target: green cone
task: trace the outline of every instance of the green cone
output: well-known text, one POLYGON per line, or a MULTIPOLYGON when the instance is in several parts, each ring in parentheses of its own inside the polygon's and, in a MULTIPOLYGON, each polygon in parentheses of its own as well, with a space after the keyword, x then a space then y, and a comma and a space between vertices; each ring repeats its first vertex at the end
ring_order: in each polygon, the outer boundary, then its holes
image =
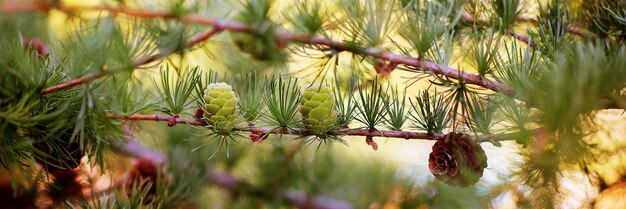
POLYGON ((230 85, 223 83, 216 83, 214 84, 209 84, 204 92, 204 97, 205 103, 203 109, 203 118, 209 125, 213 126, 216 132, 225 133, 232 131, 238 119, 239 115, 238 100, 235 95, 235 93, 230 85))
POLYGON ((263 61, 280 61, 284 59, 284 55, 282 52, 284 46, 280 44, 278 40, 274 36, 274 35, 268 32, 261 35, 255 35, 244 33, 231 33, 231 38, 237 47, 242 51, 249 54, 252 58, 263 61))
POLYGON ((334 108, 334 95, 329 87, 323 86, 319 84, 314 84, 307 88, 302 95, 300 106, 300 112, 303 118, 303 122, 306 128, 310 130, 316 135, 320 136, 325 134, 332 129, 336 119, 336 112, 334 108))

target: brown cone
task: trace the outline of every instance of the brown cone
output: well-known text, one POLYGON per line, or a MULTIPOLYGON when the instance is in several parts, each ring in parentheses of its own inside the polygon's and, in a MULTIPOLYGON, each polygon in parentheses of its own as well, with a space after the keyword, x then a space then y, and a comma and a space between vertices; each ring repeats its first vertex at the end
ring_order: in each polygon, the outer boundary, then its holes
POLYGON ((459 186, 466 186, 474 184, 482 177, 484 169, 487 167, 487 158, 484 151, 480 145, 472 140, 465 134, 452 132, 437 141, 433 146, 429 158, 429 169, 438 180, 451 184, 459 186))

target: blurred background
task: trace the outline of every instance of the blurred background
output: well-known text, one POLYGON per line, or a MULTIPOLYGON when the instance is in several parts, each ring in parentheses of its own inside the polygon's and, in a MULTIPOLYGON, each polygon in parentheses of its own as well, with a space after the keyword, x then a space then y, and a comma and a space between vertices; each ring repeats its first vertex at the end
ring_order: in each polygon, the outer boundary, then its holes
MULTIPOLYGON (((339 58, 339 64, 334 70, 337 74, 324 72, 321 76, 312 65, 319 65, 316 60, 293 56, 291 60, 283 65, 270 65, 257 61, 234 48, 228 37, 229 33, 225 32, 210 40, 183 56, 174 55, 161 62, 134 72, 135 82, 146 92, 153 91, 155 87, 150 79, 159 80, 159 69, 165 65, 181 69, 187 66, 198 66, 200 70, 207 72, 211 69, 223 77, 222 81, 228 81, 232 75, 254 69, 262 75, 269 75, 279 73, 301 78, 301 86, 324 79, 329 81, 335 77, 349 78, 353 69, 359 69, 359 78, 363 82, 370 80, 376 75, 371 62, 353 63, 350 58, 339 58)), ((590 202, 597 201, 594 208, 612 208, 616 205, 625 205, 615 201, 626 201, 623 197, 626 193, 626 155, 623 151, 626 144, 626 115, 623 110, 603 110, 595 112, 598 130, 593 134, 586 136, 585 140, 596 143, 600 149, 614 153, 589 166, 599 175, 592 179, 576 169, 564 173, 560 193, 563 200, 559 208, 592 208, 590 202), (601 187, 610 188, 600 194, 601 187)), ((428 158, 434 141, 424 140, 407 140, 395 138, 374 138, 380 147, 376 152, 364 142, 364 137, 344 136, 347 145, 335 143, 316 151, 313 147, 301 156, 305 163, 325 158, 322 153, 326 153, 339 163, 348 167, 352 164, 360 164, 377 168, 382 167, 389 170, 389 175, 403 176, 415 184, 427 185, 435 179, 428 168, 428 158)), ((521 147, 515 141, 510 140, 497 147, 490 143, 481 144, 488 157, 488 165, 477 187, 478 194, 486 194, 514 186, 517 188, 501 194, 491 203, 491 208, 518 208, 519 194, 526 191, 523 185, 511 185, 513 176, 521 166, 523 158, 519 152, 521 147)), ((178 126, 169 129, 164 123, 152 122, 137 122, 136 138, 141 143, 167 153, 174 147, 179 146, 185 147, 182 152, 187 152, 191 155, 206 155, 205 160, 219 162, 221 166, 228 167, 229 160, 221 150, 213 159, 207 159, 213 154, 211 150, 216 149, 218 145, 212 144, 190 152, 202 142, 189 141, 199 136, 198 128, 178 126)), ((53 46, 63 44, 63 39, 79 25, 75 18, 60 12, 52 12, 49 17, 49 31, 53 46)), ((406 87, 406 95, 412 97, 431 83, 426 79, 416 79, 414 73, 395 70, 382 81, 402 89, 406 87)), ((229 148, 229 154, 245 161, 253 162, 256 157, 266 154, 262 152, 282 142, 277 136, 273 136, 261 145, 234 145, 229 148)), ((212 17, 231 18, 242 8, 238 1, 212 1, 211 7, 203 8, 198 12, 212 17)), ((123 175, 130 158, 110 156, 124 163, 114 163, 110 165, 118 172, 110 173, 102 173, 94 168, 86 168, 100 175, 94 183, 95 188, 107 188, 114 176, 123 175)), ((298 1, 277 0, 271 11, 271 18, 279 23, 286 23, 291 9, 295 7, 298 1)), ((468 72, 476 72, 468 61, 463 47, 458 47, 453 53, 455 58, 449 65, 468 72)), ((160 0, 127 3, 130 8, 144 8, 158 10, 166 7, 168 1, 160 0)), ((93 6, 110 4, 110 1, 84 0, 63 0, 64 4, 70 5, 93 6)), ((237 163, 235 175, 244 178, 257 173, 246 168, 245 163, 237 163)), ((538 1, 527 0, 524 13, 529 16, 537 15, 538 1)), ((206 193, 207 199, 214 200, 211 207, 220 209, 220 192, 211 190, 206 193)), ((337 15, 334 0, 323 1, 325 15, 337 15)), ((80 18, 95 18, 103 14, 98 12, 81 13, 80 18)), ((377 169, 345 170, 341 172, 362 171, 370 171, 374 173, 363 174, 368 177, 376 176, 377 169)), ((383 43, 382 48, 393 48, 399 43, 383 43)), ((344 38, 339 34, 329 34, 335 41, 344 38)), ((390 38, 399 36, 398 31, 389 33, 390 38)), ((572 5, 581 4, 582 0, 571 1, 572 5)), ((356 122, 351 127, 362 126, 356 122)), ((405 125, 408 130, 411 126, 410 122, 405 125)), ((202 31, 193 27, 190 31, 202 31)), ((2 0, 6 3, 19 1, 2 0)), ((517 41, 512 38, 505 41, 517 41)))

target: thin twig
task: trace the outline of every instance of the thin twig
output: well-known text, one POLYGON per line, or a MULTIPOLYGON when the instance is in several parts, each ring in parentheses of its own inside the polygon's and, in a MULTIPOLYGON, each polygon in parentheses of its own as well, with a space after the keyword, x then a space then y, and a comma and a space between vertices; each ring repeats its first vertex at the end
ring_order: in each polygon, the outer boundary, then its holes
POLYGON ((518 40, 523 42, 527 44, 530 48, 536 48, 536 45, 529 36, 527 36, 517 33, 512 30, 508 30, 509 34, 518 40))
MULTIPOLYGON (((423 69, 455 79, 462 79, 466 83, 476 85, 514 97, 516 92, 505 84, 474 74, 468 73, 443 65, 426 60, 409 57, 397 54, 378 48, 359 48, 349 47, 346 43, 334 41, 310 34, 299 34, 282 31, 276 31, 279 42, 290 41, 324 46, 332 48, 339 51, 348 51, 359 54, 367 55, 394 63, 410 66, 423 69)), ((88 10, 99 11, 106 11, 116 14, 123 14, 134 17, 145 18, 179 19, 183 22, 194 24, 213 26, 216 31, 210 31, 198 37, 198 39, 206 39, 219 31, 224 30, 249 33, 255 30, 244 24, 237 22, 219 19, 214 19, 194 14, 189 14, 178 17, 166 11, 151 11, 139 9, 123 8, 116 8, 104 6, 87 7, 83 6, 74 6, 52 5, 39 2, 28 4, 9 4, 1 5, 1 9, 6 12, 37 11, 44 11, 55 9, 66 12, 72 12, 88 10)), ((64 84, 43 89, 41 94, 45 94, 82 84, 104 76, 100 74, 97 74, 81 78, 73 79, 64 84)), ((141 65, 163 58, 167 55, 157 54, 139 59, 134 64, 141 65)), ((511 31, 509 34, 526 43, 531 47, 535 46, 529 37, 511 31)), ((568 27, 567 31, 585 37, 594 38, 593 34, 586 33, 576 28, 568 27)), ((477 20, 469 15, 464 13, 462 18, 466 21, 485 26, 486 23, 477 20)), ((537 21, 533 19, 523 18, 519 21, 537 21)), ((202 41, 195 41, 193 40, 188 43, 195 44, 202 41)))
MULTIPOLYGON (((588 32, 582 29, 570 26, 568 26, 565 28, 566 32, 576 35, 577 35, 583 38, 592 39, 596 39, 597 37, 595 34, 588 32)), ((539 22, 537 19, 526 17, 519 17, 515 19, 520 22, 524 22, 531 23, 535 24, 539 22)))
MULTIPOLYGON (((101 71, 95 74, 69 80, 69 81, 50 87, 44 89, 40 91, 40 95, 44 95, 83 84, 88 83, 93 80, 96 80, 113 72, 111 71, 101 71)), ((223 30, 219 27, 215 26, 210 30, 187 42, 187 47, 191 47, 196 45, 208 39, 223 30)), ((152 62, 163 58, 168 56, 170 54, 159 53, 151 55, 145 56, 138 59, 133 62, 133 67, 138 67, 152 62)))
MULTIPOLYGON (((532 40, 531 38, 525 35, 518 33, 511 29, 507 30, 508 35, 509 35, 522 42, 526 43, 529 47, 534 48, 536 47, 536 45, 532 40)), ((483 21, 478 20, 466 13, 463 13, 461 17, 463 21, 481 26, 486 27, 490 26, 489 25, 489 24, 483 21)))
POLYGON ((91 81, 102 77, 108 74, 106 71, 101 71, 97 73, 92 75, 89 75, 74 79, 72 79, 64 83, 59 84, 54 86, 42 89, 40 92, 41 95, 45 95, 51 93, 61 90, 69 88, 86 83, 90 82, 91 81))
MULTIPOLYGON (((419 132, 411 131, 402 131, 380 130, 372 131, 365 129, 359 129, 341 128, 332 131, 334 134, 352 136, 363 136, 380 137, 408 139, 418 139, 435 140, 440 139, 445 136, 445 134, 437 133, 419 132)), ((193 119, 186 119, 178 117, 154 114, 150 115, 135 114, 129 115, 115 115, 107 112, 106 118, 139 121, 173 121, 179 124, 185 124, 197 126, 208 126, 205 122, 193 119)), ((285 129, 278 129, 271 127, 243 127, 235 130, 261 134, 274 134, 297 135, 308 135, 308 130, 299 128, 285 129)), ((495 140, 499 141, 506 140, 513 140, 512 134, 493 134, 489 135, 474 136, 473 139, 479 142, 491 142, 495 140)))
MULTIPOLYGON (((348 51, 359 54, 362 54, 389 61, 391 63, 401 64, 431 71, 434 73, 444 75, 454 79, 463 79, 465 83, 481 86, 485 88, 511 96, 515 95, 514 91, 509 87, 501 83, 480 76, 475 74, 468 73, 446 66, 429 61, 405 56, 393 53, 376 47, 364 48, 354 48, 343 42, 332 41, 315 35, 307 34, 299 34, 282 31, 276 31, 279 42, 286 42, 290 41, 324 46, 332 48, 339 51, 348 51)), ((46 10, 54 9, 65 12, 87 11, 91 10, 96 11, 107 11, 116 14, 124 14, 130 16, 142 18, 152 18, 173 19, 177 18, 183 22, 196 24, 213 26, 220 29, 238 32, 254 32, 254 29, 244 24, 237 22, 219 19, 215 19, 193 14, 183 15, 179 17, 173 15, 167 12, 159 11, 150 11, 137 9, 123 8, 115 8, 103 6, 87 7, 83 6, 41 5, 46 3, 36 3, 29 5, 5 5, 1 8, 6 12, 12 12, 46 10)))
POLYGON ((366 55, 388 61, 391 63, 401 64, 423 69, 428 70, 434 73, 444 75, 451 78, 458 79, 462 79, 465 83, 477 85, 485 88, 511 96, 515 95, 514 90, 507 86, 499 82, 482 77, 476 74, 467 73, 444 65, 438 64, 428 60, 409 57, 397 54, 378 48, 373 47, 371 48, 355 49, 342 42, 338 42, 330 40, 317 36, 312 36, 308 34, 297 34, 286 32, 278 32, 277 36, 282 40, 294 41, 311 44, 321 45, 329 47, 339 51, 350 51, 354 53, 366 55))
POLYGON ((208 125, 204 122, 196 120, 188 119, 186 119, 178 117, 162 115, 155 114, 151 115, 146 115, 136 114, 124 116, 125 115, 115 115, 107 112, 106 116, 107 118, 116 119, 131 120, 135 120, 142 121, 140 120, 149 121, 173 121, 176 123, 182 124, 186 124, 198 126, 205 126, 208 125))
MULTIPOLYGON (((298 208, 317 209, 351 209, 354 207, 349 203, 344 201, 322 196, 310 196, 297 190, 289 189, 284 192, 280 193, 280 197, 282 197, 286 203, 298 208)), ((143 146, 133 140, 130 140, 123 144, 114 144, 119 149, 115 149, 136 158, 149 160, 149 162, 161 165, 168 163, 168 159, 166 155, 143 146)), ((217 186, 225 190, 232 192, 238 192, 240 186, 249 186, 247 183, 238 181, 237 178, 230 173, 223 171, 211 170, 206 177, 217 186)), ((150 117, 135 117, 138 118, 152 118, 150 117)), ((147 174, 155 171, 146 171, 147 174)), ((153 167, 158 168, 158 165, 153 167)))

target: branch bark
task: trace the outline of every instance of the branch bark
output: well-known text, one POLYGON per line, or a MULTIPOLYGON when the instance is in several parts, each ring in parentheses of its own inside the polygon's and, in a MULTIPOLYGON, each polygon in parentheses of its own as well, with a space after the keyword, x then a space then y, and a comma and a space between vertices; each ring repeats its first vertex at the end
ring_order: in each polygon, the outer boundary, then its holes
MULTIPOLYGON (((582 29, 570 26, 566 26, 565 30, 569 33, 580 36, 581 38, 594 39, 598 38, 597 36, 592 33, 589 32, 582 29)), ((520 17, 515 20, 522 22, 532 23, 535 24, 539 22, 537 19, 525 17, 520 17)))
MULTIPOLYGON (((468 73, 446 66, 442 65, 426 60, 409 57, 397 54, 375 47, 354 49, 354 47, 349 47, 348 44, 327 39, 319 36, 308 34, 300 34, 283 31, 275 31, 280 42, 297 42, 307 44, 319 45, 329 47, 339 51, 349 51, 353 53, 366 55, 385 60, 394 63, 420 68, 455 79, 463 79, 466 83, 476 85, 511 96, 515 95, 513 89, 499 82, 485 78, 475 74, 468 73)), ((89 7, 83 6, 75 6, 53 5, 42 3, 34 3, 36 4, 3 5, 2 10, 6 12, 39 11, 46 11, 54 9, 64 12, 89 11, 107 11, 113 14, 123 14, 134 17, 143 18, 178 19, 183 22, 194 24, 212 26, 216 28, 237 32, 243 32, 250 33, 255 30, 244 24, 237 22, 219 19, 215 19, 193 14, 183 15, 179 17, 163 11, 150 11, 137 9, 123 8, 117 8, 102 6, 89 7)))
MULTIPOLYGON (((349 47, 346 43, 330 40, 319 36, 308 34, 300 34, 283 31, 275 31, 279 41, 284 42, 288 41, 329 47, 339 51, 349 51, 353 53, 370 56, 390 62, 423 69, 458 80, 462 79, 466 83, 475 85, 511 96, 515 98, 515 91, 511 88, 502 83, 474 74, 468 73, 443 65, 426 60, 400 55, 374 47, 357 49, 353 47, 349 47)), ((96 6, 92 7, 82 6, 65 6, 61 4, 53 5, 40 2, 28 4, 5 4, 1 5, 1 10, 10 13, 14 12, 35 11, 46 11, 54 9, 64 12, 89 11, 106 11, 116 15, 121 14, 134 17, 143 18, 178 19, 183 22, 193 24, 213 26, 213 30, 196 38, 188 43, 191 45, 195 45, 212 36, 212 33, 216 33, 223 30, 248 33, 254 32, 254 29, 244 24, 237 22, 219 19, 215 19, 194 14, 189 14, 180 16, 176 16, 166 11, 151 11, 139 9, 125 8, 116 8, 104 6, 96 6)), ((66 83, 51 87, 42 90, 42 95, 86 83, 104 76, 106 72, 101 72, 96 74, 70 80, 66 83)), ((162 58, 168 55, 157 54, 151 56, 145 57, 136 61, 134 66, 139 66, 162 58)), ((532 47, 534 46, 529 37, 510 31, 510 34, 516 38, 527 43, 532 47)), ((463 14, 462 18, 466 21, 482 25, 486 24, 479 21, 467 14, 463 14)), ((568 32, 580 35, 586 37, 593 37, 593 35, 586 34, 574 28, 568 27, 568 32)), ((537 20, 525 18, 519 21, 535 21, 537 20)))
MULTIPOLYGON (((507 30, 508 35, 509 35, 522 42, 526 43, 529 47, 533 48, 537 47, 535 43, 533 43, 531 38, 525 35, 518 33, 511 29, 507 30)), ((486 27, 490 26, 489 25, 489 24, 483 21, 478 20, 466 13, 463 13, 461 17, 463 21, 481 26, 486 27)))
MULTIPOLYGON (((318 209, 351 209, 354 207, 349 203, 344 201, 322 196, 310 196, 302 192, 293 189, 289 189, 278 194, 288 204, 297 208, 318 209)), ((126 143, 120 144, 113 144, 118 148, 117 150, 138 159, 145 159, 152 163, 162 165, 168 163, 169 160, 165 154, 152 150, 143 146, 132 139, 129 139, 126 143)), ((238 192, 240 186, 249 187, 247 183, 238 181, 236 177, 229 173, 224 171, 212 170, 206 177, 217 186, 230 192, 238 192)), ((150 117, 135 117, 138 118, 152 118, 150 117)), ((152 168, 159 168, 159 166, 152 166, 152 168)), ((155 171, 146 171, 146 173, 151 173, 155 171)))
MULTIPOLYGON (((72 79, 64 83, 59 84, 54 86, 42 89, 40 92, 41 95, 45 95, 51 93, 83 84, 85 84, 110 74, 113 72, 111 71, 101 71, 95 74, 85 76, 78 78, 72 79)), ((187 47, 192 47, 208 39, 223 30, 219 27, 215 26, 213 28, 191 40, 187 42, 187 47)), ((152 62, 163 58, 168 56, 170 54, 159 53, 151 55, 145 56, 134 61, 133 64, 134 67, 138 67, 152 62)))
MULTIPOLYGON (((372 131, 365 129, 359 129, 342 128, 332 131, 338 135, 380 137, 407 139, 415 139, 436 140, 445 136, 445 134, 437 133, 420 132, 410 131, 402 131, 380 130, 372 131)), ((198 126, 208 126, 205 122, 193 119, 186 119, 178 117, 161 115, 156 114, 150 115, 135 114, 129 115, 118 115, 107 113, 107 118, 124 120, 145 121, 165 121, 180 124, 184 124, 198 126)), ((299 128, 285 129, 279 129, 271 127, 245 127, 237 129, 238 131, 242 131, 259 134, 274 134, 297 135, 308 135, 308 130, 299 128)), ((512 134, 490 134, 486 135, 476 136, 472 138, 478 142, 490 142, 496 144, 498 143, 495 141, 508 140, 513 140, 512 134)))

